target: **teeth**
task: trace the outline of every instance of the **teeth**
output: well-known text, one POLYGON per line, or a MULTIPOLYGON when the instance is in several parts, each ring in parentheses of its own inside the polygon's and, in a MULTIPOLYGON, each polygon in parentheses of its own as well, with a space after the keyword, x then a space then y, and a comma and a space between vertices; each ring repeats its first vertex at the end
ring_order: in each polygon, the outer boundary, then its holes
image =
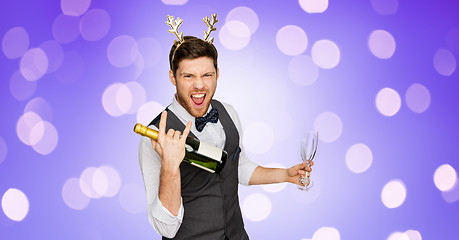
POLYGON ((201 98, 205 96, 205 94, 195 94, 191 96, 194 98, 201 98))

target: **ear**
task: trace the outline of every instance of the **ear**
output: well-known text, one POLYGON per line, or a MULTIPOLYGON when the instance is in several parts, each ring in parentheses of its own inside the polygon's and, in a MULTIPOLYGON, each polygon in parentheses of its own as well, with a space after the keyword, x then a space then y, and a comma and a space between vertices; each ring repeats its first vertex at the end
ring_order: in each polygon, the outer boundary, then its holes
POLYGON ((175 87, 176 85, 176 79, 175 78, 172 70, 169 71, 169 76, 170 80, 175 87))
POLYGON ((217 68, 216 71, 216 80, 218 80, 219 76, 219 68, 217 68))

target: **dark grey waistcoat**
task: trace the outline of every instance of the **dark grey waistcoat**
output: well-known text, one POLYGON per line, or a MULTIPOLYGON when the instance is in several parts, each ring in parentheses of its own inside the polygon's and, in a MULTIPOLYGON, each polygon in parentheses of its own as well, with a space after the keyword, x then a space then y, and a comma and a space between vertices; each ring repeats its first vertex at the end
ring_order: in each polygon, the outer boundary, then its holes
MULTIPOLYGON (((219 113, 219 119, 224 129, 226 139, 224 148, 228 154, 227 161, 224 168, 220 174, 213 174, 184 162, 180 165, 181 181, 181 192, 184 208, 184 216, 183 221, 176 235, 173 239, 200 240, 244 240, 249 239, 244 227, 242 216, 239 204, 238 191, 238 171, 239 155, 241 150, 239 146, 239 134, 235 125, 223 105, 216 100, 211 100, 212 107, 217 109, 219 113)), ((166 125, 166 133, 169 128, 181 131, 185 128, 184 124, 170 111, 168 109, 168 115, 166 125)), ((160 114, 150 123, 157 127, 159 126, 160 114)), ((197 138, 190 132, 190 136, 197 138)))

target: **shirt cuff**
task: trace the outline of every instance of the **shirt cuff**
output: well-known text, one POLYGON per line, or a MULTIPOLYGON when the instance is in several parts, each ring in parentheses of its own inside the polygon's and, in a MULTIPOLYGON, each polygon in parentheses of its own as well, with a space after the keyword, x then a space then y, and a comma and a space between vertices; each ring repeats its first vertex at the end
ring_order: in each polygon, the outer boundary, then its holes
POLYGON ((173 238, 178 231, 181 225, 183 219, 184 211, 183 205, 183 201, 181 198, 181 204, 177 216, 174 216, 169 210, 164 207, 158 198, 154 200, 150 214, 153 214, 150 217, 150 221, 153 226, 158 233, 163 236, 169 238, 173 238))

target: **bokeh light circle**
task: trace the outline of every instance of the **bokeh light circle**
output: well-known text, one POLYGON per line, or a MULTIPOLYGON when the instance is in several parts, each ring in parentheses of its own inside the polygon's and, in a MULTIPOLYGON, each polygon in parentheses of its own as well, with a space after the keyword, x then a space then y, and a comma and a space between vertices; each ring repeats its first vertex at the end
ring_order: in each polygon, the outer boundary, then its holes
POLYGON ((44 41, 39 47, 45 52, 48 60, 48 68, 47 73, 51 73, 56 71, 62 65, 64 57, 64 54, 62 46, 56 41, 54 40, 44 41))
POLYGON ((358 143, 353 145, 348 149, 348 150, 346 154, 346 164, 349 170, 355 173, 362 173, 366 171, 370 168, 372 164, 373 158, 372 152, 368 146, 362 143, 358 143))
POLYGON ((147 206, 146 200, 145 191, 143 186, 136 184, 130 183, 122 186, 119 195, 119 199, 122 209, 129 213, 135 214, 144 212, 146 209, 146 204, 147 206))
POLYGON ((183 5, 189 1, 187 0, 160 0, 166 5, 183 5))
POLYGON ((310 56, 303 55, 294 56, 290 61, 288 65, 288 73, 291 80, 296 84, 300 86, 307 86, 311 85, 317 81, 319 73, 319 69, 310 56))
POLYGON ((43 125, 42 118, 37 114, 33 112, 27 112, 22 115, 19 119, 17 123, 16 131, 19 139, 25 144, 28 145, 32 145, 36 143, 40 140, 44 133, 44 127, 39 125, 43 125), (34 132, 32 137, 32 129, 35 127, 34 132))
POLYGON ((457 183, 457 173, 456 171, 451 165, 447 164, 443 164, 436 169, 434 175, 434 183, 437 188, 441 191, 450 191, 457 183))
MULTIPOLYGON (((284 182, 285 183, 267 184, 260 185, 265 191, 273 193, 282 191, 283 190, 284 190, 288 183, 284 182)), ((277 163, 272 163, 264 166, 264 167, 271 168, 281 168, 285 169, 286 167, 281 164, 277 163)))
POLYGON ((258 193, 254 193, 247 196, 243 201, 242 208, 242 212, 246 218, 252 221, 256 222, 264 220, 271 214, 272 208, 272 204, 270 198, 263 194, 258 193))
POLYGON ((80 180, 77 178, 69 178, 64 184, 62 188, 62 192, 61 193, 63 200, 68 207, 75 210, 80 210, 85 209, 88 205, 90 201, 90 199, 87 195, 83 193, 80 187, 80 180))
POLYGON ((423 85, 416 83, 414 83, 408 88, 406 92, 405 99, 407 105, 409 109, 416 113, 421 113, 427 110, 430 104, 431 99, 429 90, 423 85))
POLYGON ((91 198, 97 198, 103 197, 99 194, 98 194, 94 187, 93 182, 94 173, 96 172, 97 168, 93 167, 89 167, 84 170, 80 176, 79 181, 80 188, 83 193, 87 196, 91 198))
POLYGON ((392 57, 396 49, 396 42, 393 36, 388 32, 384 30, 374 30, 370 35, 368 42, 371 53, 376 57, 382 59, 388 59, 392 57))
POLYGON ((398 0, 371 0, 371 3, 373 8, 378 14, 383 15, 392 15, 396 13, 397 12, 399 3, 398 0))
POLYGON ((299 3, 301 7, 305 12, 310 13, 322 13, 327 10, 328 6, 328 0, 299 0, 299 3))
POLYGON ((401 100, 400 96, 394 89, 388 88, 383 88, 377 93, 376 100, 376 106, 378 110, 382 115, 387 116, 393 116, 400 110, 401 104, 401 100))
POLYGON ((37 82, 35 81, 30 81, 24 78, 24 77, 19 70, 15 72, 14 72, 11 78, 10 79, 10 84, 9 86, 10 92, 14 98, 20 101, 26 100, 27 99, 33 96, 36 90, 37 86, 37 82))
POLYGON ((408 240, 410 239, 406 239, 409 237, 404 234, 405 233, 399 232, 395 232, 391 233, 387 239, 388 240, 408 240))
POLYGON ((456 67, 456 59, 454 55, 449 51, 445 49, 440 49, 436 51, 436 52, 433 59, 433 63, 434 67, 438 73, 444 76, 448 76, 452 75, 455 71, 456 67))
POLYGON ((91 3, 91 0, 61 0, 61 8, 62 12, 66 15, 73 16, 80 16, 86 12, 88 10, 91 3))
POLYGON ((335 228, 331 227, 322 227, 320 228, 314 232, 312 239, 313 240, 340 240, 340 235, 339 231, 335 228))
POLYGON ((114 66, 120 68, 126 67, 134 63, 139 53, 138 44, 136 40, 131 36, 126 35, 122 35, 113 39, 109 44, 107 50, 107 55, 110 63, 114 66))
POLYGON ((48 101, 47 101, 41 97, 36 97, 32 99, 26 104, 26 105, 24 109, 24 113, 31 112, 33 112, 37 114, 44 120, 51 121, 53 118, 53 113, 52 108, 48 101))
POLYGON ((106 10, 100 9, 91 9, 82 17, 79 24, 79 28, 82 38, 88 41, 97 41, 101 39, 106 36, 110 29, 111 23, 110 17, 106 10))
POLYGON ((442 198, 447 202, 449 203, 453 203, 459 200, 459 179, 456 179, 455 184, 452 188, 447 191, 441 191, 442 198))
POLYGON ((80 20, 79 17, 72 16, 68 16, 63 14, 59 14, 61 15, 57 16, 53 23, 52 28, 52 33, 54 38, 57 42, 65 44, 70 43, 76 40, 80 34, 79 28, 79 24, 80 20))
POLYGON ((5 160, 7 155, 8 149, 7 145, 4 139, 0 136, 0 164, 5 160))
POLYGON ((410 240, 422 240, 422 237, 419 231, 415 230, 408 230, 404 233, 408 238, 410 240))
POLYGON ((240 21, 229 21, 224 24, 219 33, 219 40, 224 47, 230 50, 240 50, 244 48, 250 43, 251 35, 249 27, 240 21))
POLYGON ((26 79, 30 81, 34 81, 40 79, 48 70, 48 59, 46 53, 42 49, 38 48, 32 48, 25 53, 21 59, 20 64, 20 69, 21 73, 24 77, 26 79))
POLYGON ((396 208, 401 206, 404 202, 406 198, 407 191, 404 183, 400 180, 392 180, 386 184, 383 188, 381 192, 381 198, 384 205, 388 208, 396 208))
POLYGON ((3 211, 8 218, 14 221, 21 221, 27 216, 29 209, 29 202, 27 196, 20 190, 13 188, 9 188, 3 195, 1 204, 2 206, 3 211))
POLYGON ((49 154, 54 151, 54 150, 57 146, 58 142, 58 133, 56 129, 53 124, 47 121, 42 121, 34 126, 31 130, 31 136, 34 136, 34 132, 38 132, 38 134, 42 133, 42 137, 34 144, 32 146, 35 151, 40 154, 45 155, 49 154))
POLYGON ((29 47, 29 42, 30 42, 28 33, 27 32, 23 27, 19 26, 18 27, 14 27, 7 31, 3 37, 2 42, 2 48, 3 52, 7 58, 11 59, 15 59, 21 57, 22 57, 29 47))
POLYGON ((145 37, 138 40, 137 40, 139 51, 139 52, 143 58, 144 66, 144 68, 150 68, 154 66, 159 63, 160 60, 162 55, 162 47, 160 43, 157 39, 153 38, 145 37))
POLYGON ((251 34, 255 33, 257 29, 259 24, 259 20, 257 15, 256 12, 249 8, 244 6, 240 6, 233 9, 227 14, 225 22, 238 21, 243 22, 249 29, 251 34))
POLYGON ((97 193, 105 197, 112 197, 116 195, 120 191, 121 185, 121 178, 118 172, 115 168, 112 167, 107 165, 103 165, 97 169, 96 170, 93 176, 93 184, 95 189, 97 193), (106 181, 106 186, 104 186, 105 182, 99 186, 97 179, 101 177, 103 181, 106 181))
POLYGON ((314 128, 318 133, 319 139, 322 141, 329 143, 336 141, 340 136, 343 128, 341 119, 340 118, 337 114, 330 112, 323 112, 317 116, 314 122, 314 128))
POLYGON ((133 114, 137 113, 139 109, 146 101, 146 93, 145 89, 140 83, 136 82, 129 82, 125 84, 132 96, 131 105, 128 111, 126 112, 129 114, 133 114))
POLYGON ((165 107, 159 103, 158 102, 150 101, 151 102, 147 102, 140 107, 138 109, 136 118, 138 123, 145 125, 149 124, 151 121, 165 109, 165 107))
POLYGON ((293 25, 285 26, 278 31, 276 35, 276 42, 277 46, 281 52, 287 55, 292 56, 300 55, 302 53, 307 49, 308 43, 308 39, 306 34, 303 29, 297 26, 293 25))
POLYGON ((265 153, 269 151, 273 145, 275 139, 273 129, 267 124, 263 122, 253 122, 244 128, 244 138, 243 140, 245 148, 248 151, 256 154, 260 154, 265 153), (264 141, 260 141, 261 138, 264 141))
POLYGON ((116 83, 107 87, 104 92, 102 98, 102 104, 106 112, 113 117, 117 117, 126 114, 130 109, 132 105, 133 101, 133 97, 130 89, 124 84, 120 83, 116 83))
POLYGON ((329 69, 333 68, 337 66, 340 60, 340 51, 337 45, 333 42, 329 40, 323 39, 325 40, 320 40, 314 43, 311 50, 311 55, 314 62, 318 67, 325 69, 329 69))

